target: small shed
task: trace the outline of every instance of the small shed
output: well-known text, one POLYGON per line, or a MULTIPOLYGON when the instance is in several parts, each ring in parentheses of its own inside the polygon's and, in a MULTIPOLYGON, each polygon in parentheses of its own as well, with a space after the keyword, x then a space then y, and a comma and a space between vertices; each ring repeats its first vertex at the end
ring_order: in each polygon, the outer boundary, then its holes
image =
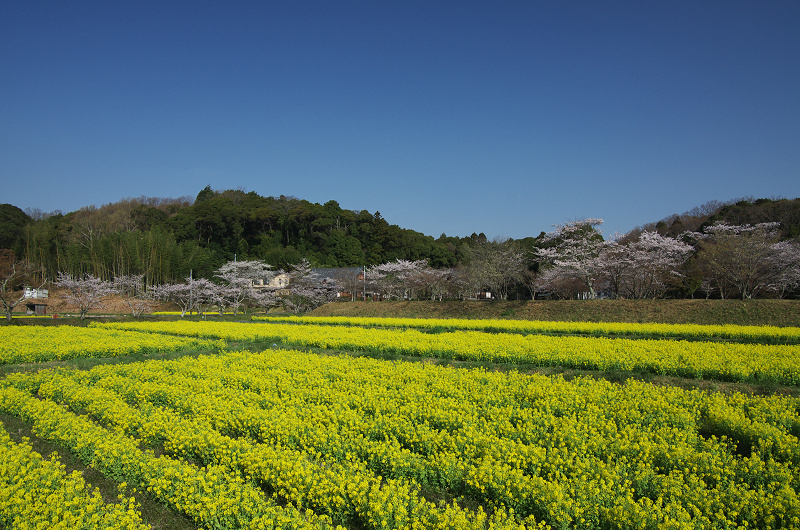
POLYGON ((30 301, 26 303, 27 311, 27 315, 47 315, 47 304, 40 301, 30 301))

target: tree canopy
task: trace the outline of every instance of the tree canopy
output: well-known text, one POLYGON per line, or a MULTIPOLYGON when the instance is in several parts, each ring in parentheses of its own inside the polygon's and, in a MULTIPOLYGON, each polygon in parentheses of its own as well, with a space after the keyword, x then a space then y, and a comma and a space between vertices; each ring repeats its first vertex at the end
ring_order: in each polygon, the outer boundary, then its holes
POLYGON ((145 289, 195 278, 221 282, 220 268, 227 263, 263 262, 273 270, 291 271, 302 261, 312 268, 372 267, 402 263, 415 264, 403 291, 429 297, 473 297, 491 292, 493 298, 518 298, 541 294, 553 297, 620 297, 693 296, 697 292, 719 296, 794 296, 800 283, 796 269, 800 230, 800 199, 747 199, 724 203, 712 201, 682 214, 671 216, 607 241, 598 228, 603 220, 587 219, 555 225, 555 231, 515 240, 489 240, 483 232, 460 238, 443 234, 436 238, 391 224, 378 212, 343 209, 335 199, 320 204, 290 196, 267 197, 240 189, 216 191, 207 186, 193 198, 130 198, 98 207, 88 206, 67 214, 24 212, 11 204, 0 205, 0 246, 12 252, 31 272, 33 281, 55 281, 61 273, 79 279, 90 275, 104 282, 123 277, 140 277, 145 289), (723 235, 708 237, 719 226, 745 227, 777 222, 774 232, 754 238, 769 246, 768 278, 762 274, 752 289, 723 271, 723 235))
POLYGON ((0 205, 0 222, 4 228, 1 247, 11 249, 37 266, 48 279, 54 280, 60 271, 72 274, 92 274, 102 279, 131 274, 143 274, 147 286, 183 279, 193 270, 195 277, 212 278, 215 270, 227 261, 254 259, 265 261, 276 269, 288 270, 303 258, 318 267, 370 266, 398 259, 428 260, 435 266, 454 266, 457 260, 460 237, 437 242, 433 237, 389 223, 377 212, 345 210, 333 199, 321 205, 291 196, 265 197, 241 190, 214 191, 208 186, 199 192, 196 199, 128 199, 98 207, 86 207, 71 213, 34 219, 12 205, 0 205))

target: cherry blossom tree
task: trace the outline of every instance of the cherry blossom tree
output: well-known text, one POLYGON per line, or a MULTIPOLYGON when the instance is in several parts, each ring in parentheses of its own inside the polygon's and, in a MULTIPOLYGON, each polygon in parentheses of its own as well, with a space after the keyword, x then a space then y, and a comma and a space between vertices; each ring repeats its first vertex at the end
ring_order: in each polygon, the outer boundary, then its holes
POLYGON ((136 319, 145 312, 152 311, 153 303, 152 297, 144 290, 144 275, 122 275, 114 278, 111 284, 117 294, 123 298, 131 311, 131 315, 136 319))
POLYGON ((586 287, 585 283, 578 279, 570 269, 564 267, 555 266, 541 270, 534 281, 534 289, 551 297, 562 299, 581 299, 586 292, 586 287))
POLYGON ((544 248, 538 248, 536 254, 538 259, 545 265, 545 269, 558 269, 558 271, 549 273, 548 278, 553 279, 565 276, 570 276, 580 281, 588 291, 588 298, 595 298, 598 285, 603 280, 603 264, 600 258, 601 252, 607 245, 600 232, 596 227, 603 223, 602 219, 587 218, 579 221, 573 221, 559 225, 555 225, 555 231, 546 234, 542 242, 544 248))
POLYGON ((427 266, 427 262, 424 260, 413 261, 398 259, 397 260, 371 267, 367 272, 367 279, 373 288, 379 292, 385 297, 403 299, 413 297, 413 288, 411 281, 418 272, 418 271, 427 266))
POLYGON ((182 318, 193 310, 195 301, 192 295, 191 286, 187 283, 182 284, 165 284, 158 286, 151 287, 150 291, 157 300, 170 301, 176 304, 180 309, 182 318))
POLYGON ((225 305, 225 298, 221 293, 222 287, 205 278, 189 280, 195 307, 198 313, 204 316, 210 310, 211 306, 217 306, 220 314, 224 313, 225 305))
POLYGON ((294 312, 305 312, 316 308, 335 299, 341 288, 340 284, 333 278, 323 277, 314 272, 308 260, 304 259, 293 267, 289 275, 289 294, 282 297, 282 302, 287 309, 294 312))
POLYGON ((618 298, 622 298, 626 296, 626 284, 633 265, 633 260, 628 251, 627 245, 622 244, 616 240, 611 240, 603 250, 599 257, 601 267, 606 281, 606 285, 611 295, 618 298))
POLYGON ((691 245, 667 236, 662 236, 652 231, 640 232, 636 240, 623 245, 615 241, 609 242, 602 250, 599 256, 599 261, 605 273, 608 285, 616 295, 635 299, 648 298, 655 298, 663 295, 667 288, 675 283, 680 276, 679 268, 687 259, 693 249, 691 245))
POLYGON ((219 286, 209 280, 204 278, 196 279, 190 277, 185 279, 185 283, 171 284, 167 284, 152 287, 151 291, 154 298, 164 300, 168 300, 176 304, 180 309, 182 317, 193 311, 205 315, 205 313, 211 305, 217 305, 220 303, 219 290, 219 286))
POLYGON ((267 312, 278 304, 279 298, 274 289, 265 288, 263 289, 252 289, 249 296, 255 306, 260 308, 267 312))
POLYGON ((752 298, 768 288, 775 281, 779 268, 775 265, 780 248, 775 246, 779 239, 778 227, 780 223, 761 223, 754 225, 729 225, 725 223, 719 223, 705 228, 702 233, 692 233, 689 237, 694 237, 698 243, 699 251, 698 258, 720 288, 722 294, 726 285, 731 285, 742 299, 752 298))
MULTIPOLYGON (((216 307, 219 316, 222 316, 227 308, 237 299, 230 294, 231 289, 231 285, 222 285, 209 281, 209 285, 203 287, 206 291, 205 297, 201 299, 204 309, 211 310, 211 307, 216 307)), ((244 296, 247 296, 246 291, 244 296)))
POLYGON ((61 295, 66 302, 70 305, 78 308, 81 320, 85 319, 88 312, 93 309, 101 307, 108 297, 116 292, 113 286, 108 282, 102 280, 90 274, 86 274, 81 278, 76 278, 69 274, 65 273, 59 273, 55 284, 61 291, 61 295))
POLYGON ((256 282, 267 283, 274 277, 275 273, 270 265, 260 260, 246 260, 244 261, 232 261, 228 262, 215 271, 215 276, 224 282, 224 287, 218 293, 218 306, 227 305, 233 309, 234 315, 238 313, 239 308, 243 306, 246 299, 251 298, 254 292, 252 288, 256 282))
POLYGON ((788 294, 800 287, 800 241, 796 240, 785 240, 774 244, 772 248, 774 253, 773 256, 773 264, 776 269, 776 274, 769 288, 776 293, 779 298, 783 298, 788 294))
POLYGON ((407 284, 412 291, 417 293, 424 294, 433 301, 437 299, 441 301, 450 288, 449 281, 452 269, 435 269, 425 263, 408 274, 407 280, 407 284))

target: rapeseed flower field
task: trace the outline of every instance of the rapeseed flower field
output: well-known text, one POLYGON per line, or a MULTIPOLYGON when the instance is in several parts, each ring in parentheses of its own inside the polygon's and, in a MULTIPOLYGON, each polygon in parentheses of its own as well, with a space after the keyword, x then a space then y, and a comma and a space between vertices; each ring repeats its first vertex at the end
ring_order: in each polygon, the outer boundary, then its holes
POLYGON ((800 327, 721 325, 674 324, 653 323, 569 322, 536 321, 489 319, 442 319, 349 317, 285 316, 254 316, 252 320, 306 324, 320 324, 368 327, 386 327, 430 329, 437 328, 456 330, 483 330, 518 333, 548 333, 623 336, 671 337, 702 339, 734 339, 758 342, 783 342, 796 343, 800 342, 800 327))
POLYGON ((800 385, 800 345, 741 344, 724 342, 610 338, 604 337, 563 337, 470 331, 459 331, 431 334, 413 329, 392 329, 323 325, 204 322, 175 321, 171 322, 143 323, 139 322, 98 324, 97 327, 229 340, 272 340, 298 346, 377 352, 390 352, 404 355, 461 360, 558 366, 595 370, 645 371, 660 374, 731 381, 765 380, 790 385, 800 385))
MULTIPOLYGON (((267 323, 155 322, 92 325, 99 337, 124 333, 132 343, 145 338, 213 341, 207 355, 96 366, 89 370, 62 368, 12 374, 0 381, 0 413, 16 416, 32 426, 33 435, 59 444, 108 477, 151 496, 191 519, 198 528, 453 529, 635 529, 800 528, 800 398, 692 391, 630 380, 622 384, 602 380, 439 366, 426 362, 388 361, 365 356, 323 355, 294 350, 234 351, 219 348, 219 341, 271 341, 323 348, 400 352, 412 356, 622 367, 730 379, 766 378, 798 385, 798 346, 597 337, 561 337, 465 331, 431 334, 412 329, 267 323)), ((44 459, 0 430, 1 467, 0 527, 14 527, 30 518, 29 528, 142 528, 142 519, 133 498, 103 503, 78 474, 66 474, 56 459, 44 459)))
POLYGON ((226 346, 223 342, 203 339, 190 339, 166 335, 156 335, 110 329, 64 326, 8 326, 0 327, 0 364, 31 363, 87 357, 113 357, 138 353, 146 354, 157 352, 173 351, 190 348, 210 350, 226 346))
POLYGON ((68 530, 78 528, 103 530, 109 528, 132 530, 147 530, 150 526, 143 524, 134 499, 120 495, 117 503, 105 503, 98 490, 89 487, 79 472, 66 473, 64 465, 55 456, 44 458, 33 450, 25 440, 19 444, 12 442, 5 429, 0 429, 0 489, 0 527, 23 530, 45 528, 68 530))

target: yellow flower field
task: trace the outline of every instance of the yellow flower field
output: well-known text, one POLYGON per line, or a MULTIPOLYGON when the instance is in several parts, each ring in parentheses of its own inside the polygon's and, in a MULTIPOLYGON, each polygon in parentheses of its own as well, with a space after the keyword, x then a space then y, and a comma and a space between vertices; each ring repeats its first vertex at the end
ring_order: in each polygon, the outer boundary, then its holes
POLYGON ((157 335, 95 327, 89 328, 69 326, 0 326, 0 364, 44 362, 82 357, 113 357, 138 353, 146 354, 192 348, 209 350, 224 347, 224 342, 202 339, 190 339, 166 335, 157 335))
MULTIPOLYGON (((403 362, 275 349, 255 353, 227 351, 223 342, 277 342, 331 349, 397 353, 412 356, 669 373, 687 376, 800 384, 800 346, 669 340, 558 336, 467 330, 429 334, 403 324, 325 325, 300 323, 140 322, 93 324, 89 327, 7 327, 0 329, 0 353, 11 359, 40 359, 205 348, 214 355, 97 366, 87 371, 64 368, 12 374, 0 381, 0 412, 24 419, 38 437, 55 442, 109 478, 146 492, 203 528, 396 529, 643 529, 800 528, 800 398, 700 392, 631 381, 621 385, 587 378, 574 379, 436 366, 425 362, 403 362)), ((56 458, 44 459, 23 443, 13 443, 0 428, 1 528, 141 528, 143 523, 134 500, 122 496, 117 503, 105 504, 78 473, 66 474, 56 458)))
POLYGON ((297 351, 269 350, 260 353, 238 352, 120 365, 100 365, 88 371, 59 369, 12 375, 0 383, 0 410, 32 422, 35 435, 60 442, 107 475, 145 489, 176 510, 189 514, 201 528, 347 528, 448 529, 605 528, 637 529, 800 528, 800 418, 797 398, 712 394, 632 381, 622 385, 594 379, 549 377, 340 356, 321 356, 297 351))
POLYGON ((766 380, 791 385, 800 385, 800 345, 734 344, 736 343, 593 337, 562 337, 469 331, 430 334, 411 329, 386 329, 315 325, 204 322, 176 321, 145 323, 140 322, 96 324, 98 328, 133 330, 240 341, 273 340, 289 344, 323 348, 386 352, 427 357, 571 367, 584 369, 641 371, 695 378, 713 378, 731 381, 766 380))
POLYGON ((47 460, 31 449, 30 445, 24 441, 19 444, 12 442, 7 432, 0 427, 0 524, 0 528, 12 528, 16 530, 38 529, 42 528, 70 530, 75 528, 105 530, 148 530, 150 526, 144 525, 134 500, 120 495, 117 503, 105 503, 98 490, 88 487, 79 471, 67 474, 64 467, 55 456, 47 460))
POLYGON ((294 323, 409 328, 439 328, 465 330, 484 330, 519 333, 554 333, 623 336, 633 335, 653 337, 688 337, 698 339, 709 339, 713 338, 763 341, 800 342, 800 328, 796 327, 722 325, 674 324, 650 323, 629 323, 559 322, 493 319, 440 319, 400 318, 345 317, 286 316, 276 317, 267 317, 254 316, 253 320, 294 323))

